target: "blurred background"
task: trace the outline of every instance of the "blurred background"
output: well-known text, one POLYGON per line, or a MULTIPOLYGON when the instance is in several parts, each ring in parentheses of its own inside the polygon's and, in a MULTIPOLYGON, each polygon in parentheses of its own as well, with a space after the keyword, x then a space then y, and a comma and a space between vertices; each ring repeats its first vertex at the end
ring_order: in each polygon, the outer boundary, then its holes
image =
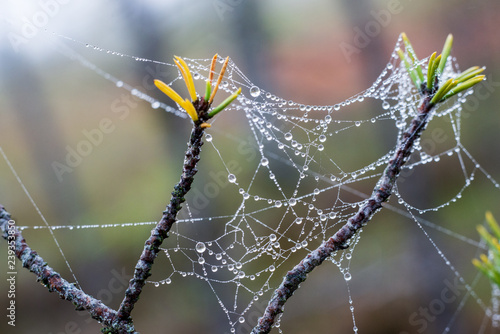
MULTIPOLYGON (((405 30, 421 59, 441 49, 448 32, 456 38, 452 52, 462 70, 474 65, 485 65, 488 80, 464 106, 461 135, 462 144, 496 180, 500 180, 499 110, 500 60, 500 2, 493 0, 412 1, 408 0, 370 1, 297 1, 200 0, 184 1, 89 1, 85 2, 48 0, 28 4, 5 0, 0 6, 2 32, 0 46, 0 144, 50 225, 108 224, 158 220, 179 177, 190 122, 142 101, 130 100, 130 94, 74 60, 65 57, 57 43, 65 43, 103 70, 167 104, 172 102, 152 87, 152 77, 175 78, 172 69, 111 55, 61 38, 50 38, 51 31, 111 51, 167 62, 175 55, 193 58, 209 58, 215 53, 230 57, 254 84, 286 100, 315 105, 333 105, 369 87, 385 67, 400 33, 405 30), (112 120, 113 128, 72 171, 58 176, 54 171, 53 162, 64 162, 69 148, 85 138, 84 132, 100 127, 104 117, 112 120)), ((414 221, 387 209, 378 214, 364 230, 351 264, 352 280, 348 283, 355 308, 356 325, 361 333, 442 333, 451 320, 450 333, 495 333, 481 306, 460 285, 453 291, 455 276, 414 221), (443 290, 449 288, 455 298, 443 304, 443 290), (422 309, 434 310, 423 322, 422 309)), ((152 226, 80 231, 60 230, 55 233, 76 275, 87 292, 101 297, 115 309, 122 299, 125 286, 152 226)), ((147 286, 133 314, 137 330, 143 333, 224 333, 228 323, 208 286, 199 281, 178 280, 174 285, 157 289, 147 286)), ((287 305, 280 328, 285 333, 350 333, 353 326, 345 281, 335 266, 327 263, 314 271, 287 305)), ((421 217, 469 239, 462 240, 428 227, 428 233, 469 284, 477 277, 470 260, 479 253, 468 240, 478 240, 476 225, 482 223, 487 209, 499 218, 499 190, 480 173, 458 202, 421 217)), ((0 333, 99 333, 100 325, 36 283, 33 275, 18 266, 15 328, 6 325, 5 315, 0 322, 0 333)), ((459 163, 434 165, 405 179, 401 189, 407 201, 417 206, 434 207, 452 198, 465 182, 459 163)), ((0 203, 4 205, 19 225, 38 226, 43 223, 3 159, 0 159, 0 203)), ((23 233, 30 246, 67 279, 70 275, 48 231, 28 229, 23 233)), ((380 141, 345 143, 346 156, 353 152, 360 156, 373 151, 387 152, 394 144, 393 137, 378 133, 380 141)), ((248 131, 244 115, 234 115, 225 123, 231 132, 248 131)), ((490 285, 482 277, 474 288, 481 300, 490 305, 490 285)), ((2 277, 0 291, 2 310, 7 306, 7 281, 2 277)), ((6 268, 6 242, 0 242, 0 268, 6 268)), ((234 144, 220 140, 216 146, 229 153, 234 144)), ((356 106, 366 112, 379 107, 368 103, 356 106)), ((224 206, 210 208, 207 217, 224 211, 224 206)), ((212 158, 208 154, 202 158, 208 167, 212 158)), ((204 183, 203 175, 194 182, 204 183)))

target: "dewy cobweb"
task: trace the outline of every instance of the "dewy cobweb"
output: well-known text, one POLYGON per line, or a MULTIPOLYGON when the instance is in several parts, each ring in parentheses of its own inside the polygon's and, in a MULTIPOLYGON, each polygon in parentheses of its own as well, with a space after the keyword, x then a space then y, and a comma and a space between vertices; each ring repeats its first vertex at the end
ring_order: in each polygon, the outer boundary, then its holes
MULTIPOLYGON (((417 112, 419 96, 396 52, 402 43, 400 39, 387 65, 371 87, 339 103, 327 106, 305 105, 281 98, 255 85, 230 61, 228 71, 220 89, 230 93, 242 86, 242 94, 227 110, 214 118, 212 127, 206 134, 201 160, 210 160, 208 171, 201 168, 192 192, 188 195, 181 219, 175 224, 163 246, 158 262, 169 273, 162 278, 149 281, 155 287, 170 285, 187 277, 197 278, 209 286, 227 319, 230 332, 247 333, 255 323, 256 316, 249 320, 248 316, 257 303, 266 303, 271 293, 280 283, 284 274, 343 225, 368 196, 393 153, 396 142, 390 142, 387 149, 358 156, 356 152, 345 152, 344 143, 352 141, 365 146, 372 128, 380 126, 389 139, 401 134, 417 112), (369 113, 357 112, 354 106, 368 105, 369 113), (230 128, 227 118, 232 118, 230 128)), ((463 174, 463 185, 445 202, 429 208, 419 207, 406 199, 403 185, 395 190, 396 201, 412 216, 439 209, 459 200, 478 172, 486 175, 497 189, 498 184, 475 160, 460 142, 461 104, 472 89, 443 104, 432 115, 433 121, 450 128, 454 136, 453 146, 427 148, 420 139, 402 175, 428 164, 437 164, 446 159, 456 158, 463 174)), ((154 109, 162 108, 181 117, 182 113, 125 84, 65 47, 64 53, 109 80, 151 103, 154 109)), ((329 259, 339 270, 348 284, 352 276, 349 265, 356 245, 360 238, 359 233, 347 250, 337 253, 329 259)), ((185 59, 198 86, 208 78, 210 59, 185 59)), ((445 70, 445 78, 460 70, 452 57, 445 70)), ((180 86, 182 78, 180 74, 168 84, 180 86)), ((135 225, 130 223, 106 225, 110 227, 135 225)), ((486 311, 484 303, 473 294, 480 306, 486 311)), ((112 56, 133 57, 113 52, 112 56)), ((171 64, 154 61, 165 66, 175 67, 171 64)), ((87 44, 100 52, 105 50, 87 44)), ((88 228, 92 225, 71 228, 88 228)), ((139 61, 152 60, 135 58, 139 61)))

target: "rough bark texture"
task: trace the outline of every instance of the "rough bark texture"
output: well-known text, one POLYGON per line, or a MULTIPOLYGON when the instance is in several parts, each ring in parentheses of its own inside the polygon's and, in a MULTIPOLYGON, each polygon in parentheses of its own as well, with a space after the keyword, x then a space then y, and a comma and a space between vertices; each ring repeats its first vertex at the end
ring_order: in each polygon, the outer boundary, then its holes
POLYGON ((44 285, 51 292, 57 293, 61 298, 72 302, 75 306, 77 310, 87 310, 93 318, 104 325, 122 328, 121 333, 134 333, 135 331, 132 323, 123 322, 116 318, 116 311, 107 306, 99 300, 87 294, 64 279, 39 256, 36 251, 32 250, 26 243, 24 238, 11 219, 10 215, 1 204, 0 207, 0 229, 2 232, 2 237, 8 241, 9 246, 9 250, 14 250, 16 257, 21 261, 23 266, 36 275, 38 281, 44 285))
POLYGON ((150 237, 145 243, 144 249, 135 268, 134 276, 130 281, 129 286, 125 293, 125 297, 120 306, 118 313, 118 317, 124 320, 130 317, 130 314, 139 297, 146 280, 151 274, 151 269, 154 261, 158 253, 159 248, 176 219, 177 214, 181 208, 181 204, 185 201, 184 197, 190 189, 195 175, 197 172, 196 165, 200 159, 199 155, 203 144, 202 139, 204 131, 199 125, 195 125, 192 131, 190 140, 188 144, 188 149, 185 156, 183 170, 180 181, 174 188, 170 202, 163 214, 161 220, 152 231, 150 237))
POLYGON ((430 103, 430 96, 425 96, 422 100, 417 115, 403 134, 392 157, 373 191, 372 195, 358 211, 355 215, 348 219, 347 223, 343 226, 331 237, 315 250, 310 253, 297 265, 287 273, 282 283, 274 292, 263 315, 259 320, 257 326, 252 330, 252 334, 269 333, 278 315, 282 313, 284 305, 298 288, 300 283, 305 281, 308 273, 318 266, 328 257, 338 250, 347 248, 349 240, 366 224, 388 199, 391 194, 402 167, 412 152, 414 143, 420 136, 427 124, 428 116, 434 105, 430 103))

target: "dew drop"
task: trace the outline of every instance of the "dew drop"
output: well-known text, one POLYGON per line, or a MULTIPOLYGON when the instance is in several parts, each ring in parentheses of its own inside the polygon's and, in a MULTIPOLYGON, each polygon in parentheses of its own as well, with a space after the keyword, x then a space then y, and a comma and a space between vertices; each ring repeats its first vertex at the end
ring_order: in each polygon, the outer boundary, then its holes
POLYGON ((340 109, 340 105, 339 104, 335 104, 334 106, 334 110, 339 110, 340 109))
POLYGON ((196 80, 200 79, 200 74, 198 72, 194 72, 196 73, 193 73, 193 78, 196 80))
POLYGON ((349 272, 345 272, 347 273, 344 273, 344 278, 346 281, 350 281, 352 278, 351 274, 349 272))
POLYGON ((288 141, 290 141, 293 137, 293 135, 289 132, 288 131, 285 135, 285 139, 288 141))
POLYGON ((205 134, 205 139, 207 142, 211 142, 212 140, 212 136, 209 134, 205 134))
POLYGON ((261 93, 260 88, 256 86, 252 86, 250 89, 250 95, 253 97, 258 97, 261 93))
POLYGON ((202 265, 205 263, 205 259, 203 257, 199 257, 198 259, 198 263, 202 265))
POLYGON ((195 247, 197 252, 200 253, 201 253, 205 252, 206 248, 205 244, 202 242, 198 242, 195 247))
POLYGON ((295 198, 291 198, 290 200, 289 198, 289 202, 288 200, 290 206, 295 206, 297 204, 297 200, 295 198))
POLYGON ((123 83, 124 85, 123 81, 117 81, 116 83, 116 87, 123 87, 123 83))
POLYGON ((382 108, 385 110, 389 109, 390 108, 390 104, 386 101, 385 100, 382 104, 382 108))
POLYGON ((319 144, 317 148, 318 150, 319 151, 323 151, 324 149, 324 145, 320 144, 320 146, 319 144))
POLYGON ((231 183, 235 183, 236 181, 236 176, 233 174, 229 174, 228 177, 228 181, 231 183))
POLYGON ((212 273, 213 272, 217 272, 218 269, 217 266, 211 266, 212 273))
POLYGON ((270 272, 274 272, 275 270, 275 266, 274 265, 270 265, 268 269, 269 269, 270 272))
POLYGON ((280 201, 276 201, 274 205, 276 208, 280 208, 282 206, 282 202, 280 201))
POLYGON ((266 158, 262 158, 261 161, 261 165, 263 166, 267 166, 269 164, 269 160, 266 158))
POLYGON ((319 139, 320 142, 325 142, 327 138, 326 137, 325 135, 320 135, 318 139, 319 139))
POLYGON ((277 236, 274 234, 270 234, 269 237, 270 241, 273 242, 277 240, 277 236))
POLYGON ((303 220, 303 218, 299 217, 297 217, 294 222, 296 223, 294 224, 300 224, 298 225, 302 224, 303 220))
POLYGON ((240 322, 238 323, 244 323, 245 322, 245 318, 243 317, 239 317, 238 321, 240 322))

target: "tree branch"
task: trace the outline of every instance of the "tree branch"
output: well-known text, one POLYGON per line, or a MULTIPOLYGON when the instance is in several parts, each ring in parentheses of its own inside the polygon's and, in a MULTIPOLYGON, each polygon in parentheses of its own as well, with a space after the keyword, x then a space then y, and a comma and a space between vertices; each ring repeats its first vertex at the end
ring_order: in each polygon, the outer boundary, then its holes
POLYGON ((181 208, 181 204, 185 201, 184 197, 190 189, 195 175, 197 172, 196 165, 200 159, 199 155, 203 144, 202 139, 204 129, 199 124, 195 124, 193 128, 185 157, 182 175, 180 181, 174 188, 170 202, 163 214, 161 220, 151 232, 151 235, 145 244, 144 249, 135 268, 134 276, 130 281, 129 286, 125 293, 125 297, 120 306, 118 313, 118 318, 122 320, 129 318, 132 310, 139 297, 146 280, 151 274, 150 272, 154 261, 158 253, 160 245, 167 236, 168 232, 175 221, 178 212, 181 208))
POLYGON ((75 306, 77 310, 87 310, 93 319, 108 326, 112 326, 118 328, 122 328, 122 333, 135 333, 134 327, 132 322, 126 322, 122 321, 116 317, 117 312, 107 306, 99 300, 87 294, 67 281, 44 261, 42 257, 29 247, 21 233, 12 222, 11 216, 1 204, 0 207, 0 229, 2 233, 2 237, 8 241, 9 247, 9 252, 14 251, 16 257, 21 261, 23 266, 36 275, 38 281, 42 283, 51 292, 56 292, 61 298, 72 302, 75 306))
POLYGON ((282 283, 274 292, 263 315, 253 329, 251 334, 269 333, 278 315, 283 312, 283 307, 286 302, 306 279, 308 274, 336 251, 349 247, 348 241, 367 223, 389 198, 401 170, 413 150, 414 143, 420 136, 427 124, 429 114, 435 105, 430 102, 431 96, 424 90, 422 100, 418 109, 418 113, 404 133, 392 158, 389 162, 370 197, 354 216, 348 219, 347 223, 343 226, 331 237, 315 250, 310 253, 297 265, 287 273, 282 283))

